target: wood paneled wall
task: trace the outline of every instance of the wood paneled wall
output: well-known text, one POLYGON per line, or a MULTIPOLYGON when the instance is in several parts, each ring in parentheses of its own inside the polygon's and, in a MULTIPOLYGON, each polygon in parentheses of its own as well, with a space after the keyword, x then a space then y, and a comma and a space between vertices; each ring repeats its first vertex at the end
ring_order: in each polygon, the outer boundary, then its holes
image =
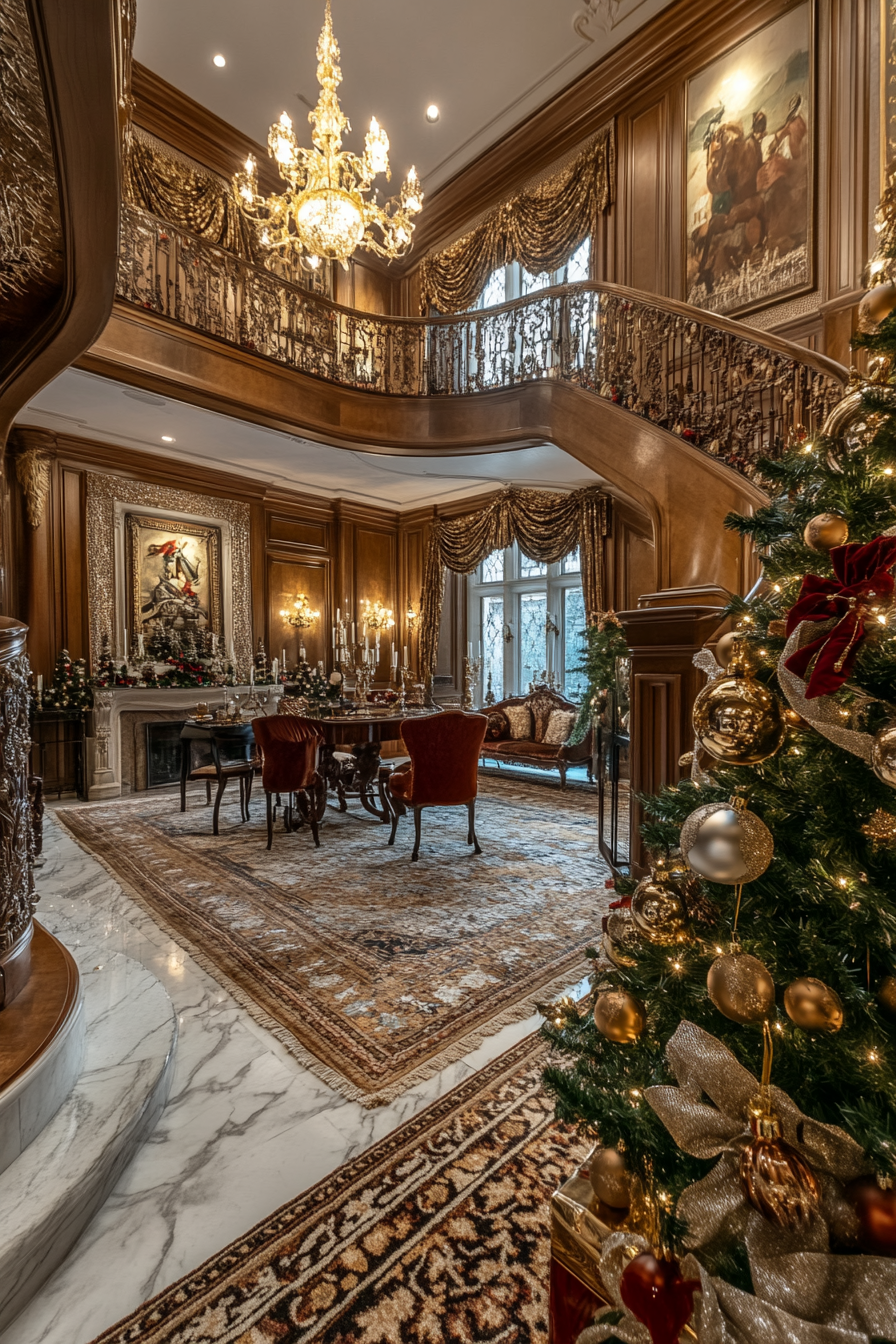
MULTIPOLYGON (((321 614, 320 621, 303 636, 308 659, 332 665, 331 632, 337 608, 357 616, 366 598, 392 608, 396 616, 396 643, 405 642, 407 605, 419 606, 425 522, 403 529, 397 512, 283 490, 270 490, 262 483, 228 473, 206 470, 199 474, 194 464, 78 438, 19 428, 10 439, 13 453, 37 447, 50 463, 49 491, 40 526, 32 529, 25 519, 25 500, 11 471, 9 509, 14 528, 14 552, 19 561, 12 578, 17 609, 29 625, 29 651, 34 671, 50 677, 58 651, 66 647, 74 658, 88 657, 87 545, 85 515, 86 474, 96 472, 184 488, 213 497, 244 501, 250 505, 253 638, 263 640, 269 656, 278 656, 285 646, 290 664, 297 658, 300 637, 278 614, 302 591, 321 614)), ((389 639, 383 646, 379 680, 388 678, 389 639)))

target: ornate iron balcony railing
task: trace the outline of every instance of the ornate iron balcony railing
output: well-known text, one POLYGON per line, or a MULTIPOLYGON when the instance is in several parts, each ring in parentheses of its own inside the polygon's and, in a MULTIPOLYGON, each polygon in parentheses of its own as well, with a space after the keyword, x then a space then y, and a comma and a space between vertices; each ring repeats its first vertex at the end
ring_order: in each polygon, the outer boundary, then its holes
POLYGON ((368 392, 407 397, 464 397, 539 380, 559 380, 587 390, 655 423, 751 477, 759 455, 776 453, 795 427, 817 428, 843 392, 844 371, 833 362, 718 316, 618 287, 590 282, 541 290, 515 302, 450 318, 394 319, 348 309, 307 292, 134 207, 124 205, 117 297, 302 373, 368 392))

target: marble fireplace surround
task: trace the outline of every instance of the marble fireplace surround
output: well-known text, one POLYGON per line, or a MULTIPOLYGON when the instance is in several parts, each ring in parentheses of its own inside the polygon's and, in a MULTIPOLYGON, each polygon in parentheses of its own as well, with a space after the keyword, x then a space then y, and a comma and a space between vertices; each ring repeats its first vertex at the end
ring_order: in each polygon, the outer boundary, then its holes
MULTIPOLYGON (((199 701, 205 701, 213 711, 227 699, 238 695, 242 701, 250 692, 249 686, 161 688, 135 686, 95 689, 93 714, 94 736, 87 738, 87 755, 88 799, 93 801, 117 797, 131 790, 135 781, 132 759, 126 772, 122 749, 122 716, 145 712, 152 718, 170 719, 175 716, 174 712, 186 718, 199 701)), ((276 703, 282 693, 282 686, 261 686, 256 689, 256 695, 261 703, 261 712, 276 713, 276 703)))

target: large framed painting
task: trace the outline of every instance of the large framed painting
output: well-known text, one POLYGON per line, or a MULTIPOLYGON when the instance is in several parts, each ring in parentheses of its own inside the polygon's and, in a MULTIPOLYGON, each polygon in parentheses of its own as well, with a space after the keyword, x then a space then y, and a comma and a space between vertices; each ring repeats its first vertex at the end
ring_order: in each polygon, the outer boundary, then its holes
POLYGON ((896 0, 881 0, 881 76, 880 99, 881 120, 880 133, 880 195, 885 190, 888 166, 896 160, 896 0))
POLYGON ((686 295, 688 303, 717 313, 740 314, 813 288, 814 156, 814 0, 806 0, 717 59, 689 80, 687 92, 686 190, 686 295))
POLYGON ((224 635, 221 563, 221 528, 212 525, 171 520, 141 513, 126 513, 125 518, 127 580, 129 594, 127 628, 131 637, 176 629, 180 635, 207 630, 224 635))

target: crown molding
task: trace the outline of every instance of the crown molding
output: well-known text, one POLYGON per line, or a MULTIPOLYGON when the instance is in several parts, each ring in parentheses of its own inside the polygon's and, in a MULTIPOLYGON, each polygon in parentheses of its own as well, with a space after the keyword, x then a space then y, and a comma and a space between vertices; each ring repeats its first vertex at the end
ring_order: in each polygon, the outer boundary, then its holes
POLYGON ((709 61, 802 0, 696 0, 677 0, 586 72, 555 95, 509 133, 429 196, 417 225, 412 253, 390 269, 397 280, 417 269, 426 251, 446 244, 470 226, 477 217, 511 195, 528 179, 549 167, 629 106, 648 104, 666 90, 679 85, 709 61))

